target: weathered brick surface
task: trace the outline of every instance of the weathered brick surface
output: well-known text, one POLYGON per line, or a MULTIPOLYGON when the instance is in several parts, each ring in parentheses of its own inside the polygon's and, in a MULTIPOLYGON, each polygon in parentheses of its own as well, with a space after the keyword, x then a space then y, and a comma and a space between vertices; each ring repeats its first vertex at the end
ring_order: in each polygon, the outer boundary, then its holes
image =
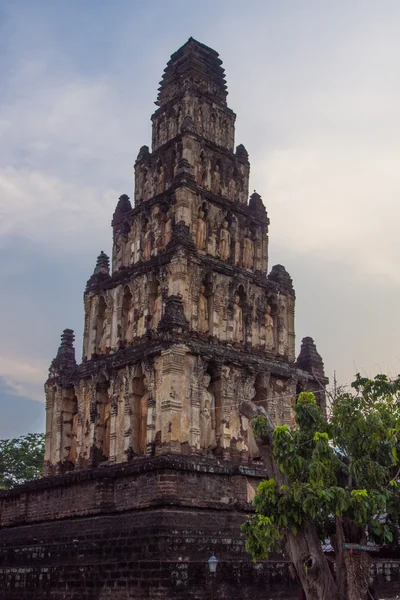
POLYGON ((271 598, 295 598, 297 585, 290 579, 285 561, 272 561, 254 565, 245 551, 240 526, 250 509, 247 499, 248 479, 253 480, 253 486, 263 476, 263 471, 205 459, 177 456, 165 456, 152 459, 140 459, 130 464, 74 473, 30 483, 17 489, 0 494, 1 517, 0 544, 0 600, 61 598, 66 600, 115 598, 119 599, 182 598, 204 599, 209 597, 207 558, 214 552, 219 560, 217 580, 219 598, 266 598, 266 589, 271 598))
MULTIPOLYGON (((217 578, 218 599, 264 600, 268 599, 293 600, 297 598, 298 586, 290 577, 287 563, 279 557, 269 561, 253 564, 246 553, 239 527, 252 507, 246 502, 248 484, 256 485, 263 471, 211 460, 179 456, 165 456, 152 459, 139 459, 130 464, 80 472, 34 482, 0 495, 1 516, 0 543, 0 600, 42 600, 50 598, 66 600, 99 600, 111 598, 119 600, 176 599, 209 600, 209 577, 206 561, 213 552, 219 559, 217 578)), ((379 559, 374 568, 382 598, 393 599, 400 593, 398 560, 379 559)))

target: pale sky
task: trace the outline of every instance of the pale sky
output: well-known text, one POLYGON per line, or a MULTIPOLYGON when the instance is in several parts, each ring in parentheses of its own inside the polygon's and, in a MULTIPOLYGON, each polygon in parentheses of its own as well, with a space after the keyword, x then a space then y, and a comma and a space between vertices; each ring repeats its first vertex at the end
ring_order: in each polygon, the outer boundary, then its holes
POLYGON ((400 238, 397 234, 400 211, 400 78, 398 65, 400 54, 400 3, 396 0, 338 0, 330 3, 311 0, 249 0, 245 3, 234 0, 154 0, 150 3, 139 0, 0 0, 0 275, 2 283, 0 290, 0 438, 44 430, 43 384, 64 327, 75 329, 77 358, 81 358, 84 289, 101 249, 111 254, 112 233, 110 223, 117 199, 123 193, 133 196, 133 165, 140 147, 151 144, 150 118, 162 73, 170 55, 191 36, 217 50, 225 65, 228 87, 228 104, 237 114, 236 144, 243 143, 249 152, 251 164, 251 188, 261 193, 270 218, 270 264, 283 263, 293 278, 297 296, 296 313, 297 349, 303 336, 313 336, 330 378, 336 369, 338 383, 350 383, 357 371, 370 377, 381 371, 394 375, 400 372, 398 297, 400 293, 400 238))

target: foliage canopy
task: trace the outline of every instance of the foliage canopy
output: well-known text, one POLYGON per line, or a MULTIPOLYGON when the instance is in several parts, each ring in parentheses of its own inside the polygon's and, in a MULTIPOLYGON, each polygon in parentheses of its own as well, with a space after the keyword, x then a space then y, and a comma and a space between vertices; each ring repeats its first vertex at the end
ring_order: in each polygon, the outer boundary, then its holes
MULTIPOLYGON (((400 519, 400 471, 399 467, 400 445, 400 377, 393 380, 384 375, 378 375, 372 380, 358 375, 350 392, 341 394, 333 401, 331 418, 324 419, 311 392, 300 393, 295 409, 296 425, 291 431, 286 425, 275 427, 272 436, 273 457, 284 477, 284 483, 269 479, 260 484, 254 502, 256 513, 241 527, 247 538, 247 549, 254 559, 268 557, 268 552, 283 550, 287 533, 296 535, 305 520, 311 518, 316 524, 320 540, 334 539, 338 517, 365 533, 366 539, 380 545, 390 544, 394 539, 400 519)), ((258 416, 252 422, 256 436, 267 436, 269 424, 266 417, 258 416)))
POLYGON ((34 434, 29 434, 17 438, 5 440, 0 440, 0 489, 7 489, 28 480, 42 476, 43 472, 44 452, 44 434, 38 433, 34 434))

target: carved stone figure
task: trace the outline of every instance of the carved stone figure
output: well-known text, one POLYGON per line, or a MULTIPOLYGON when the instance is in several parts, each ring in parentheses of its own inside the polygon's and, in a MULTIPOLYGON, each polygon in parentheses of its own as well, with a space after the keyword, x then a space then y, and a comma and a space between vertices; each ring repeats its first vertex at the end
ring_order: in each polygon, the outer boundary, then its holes
POLYGON ((161 288, 162 287, 158 286, 157 291, 157 295, 151 305, 152 327, 154 329, 156 329, 161 319, 162 315, 162 308, 163 304, 162 299, 161 288))
POLYGON ((151 251, 152 247, 151 238, 152 234, 151 229, 151 225, 149 221, 147 221, 143 238, 143 260, 149 260, 151 256, 151 251))
POLYGON ((201 106, 200 106, 197 112, 196 117, 196 127, 197 133, 202 133, 203 121, 203 115, 201 106))
POLYGON ((266 340, 266 351, 270 353, 273 349, 275 344, 274 339, 274 323, 273 319, 271 315, 271 306, 267 305, 265 315, 266 340))
POLYGON ((209 328, 209 319, 208 304, 207 299, 205 295, 205 287, 203 284, 200 289, 198 307, 198 323, 199 331, 204 333, 208 332, 209 328))
POLYGON ((243 313, 242 309, 240 305, 240 298, 238 294, 235 294, 234 298, 233 313, 233 340, 239 342, 243 341, 243 313))
POLYGON ((126 332, 125 336, 128 343, 133 341, 134 333, 134 308, 133 304, 128 313, 126 332))
POLYGON ((163 164, 160 165, 158 172, 157 190, 157 194, 159 194, 163 192, 165 188, 165 168, 163 164))
POLYGON ((210 450, 216 447, 216 433, 215 428, 216 424, 215 417, 215 397, 209 390, 209 388, 211 377, 206 373, 203 377, 201 395, 200 426, 200 447, 205 450, 210 450))
POLYGON ((152 219, 154 235, 154 245, 155 255, 162 247, 163 240, 162 239, 162 234, 161 219, 160 208, 157 206, 155 206, 152 212, 152 219))
POLYGON ((78 413, 75 413, 73 417, 72 422, 70 438, 70 447, 68 457, 68 461, 74 464, 76 463, 77 455, 77 440, 78 418, 78 413))
POLYGON ((197 221, 196 244, 196 245, 200 250, 204 250, 206 245, 206 236, 207 226, 205 218, 205 212, 200 208, 197 221))
POLYGON ((234 201, 236 199, 237 187, 235 176, 235 174, 233 174, 229 182, 228 191, 228 198, 234 201))
POLYGON ((282 298, 279 303, 278 326, 278 354, 284 357, 287 353, 288 347, 288 339, 287 316, 287 310, 286 303, 284 298, 282 298))
POLYGON ((217 194, 221 194, 221 181, 220 168, 218 164, 215 167, 214 173, 213 174, 213 178, 212 191, 217 194))
POLYGON ((230 254, 231 236, 228 229, 228 221, 224 220, 220 231, 219 250, 219 255, 222 260, 226 260, 229 258, 230 254))
POLYGON ((216 127, 216 119, 215 114, 211 114, 210 120, 209 123, 210 138, 213 140, 215 140, 216 127))
POLYGON ((250 236, 250 232, 251 231, 247 230, 244 238, 243 257, 243 267, 250 270, 253 266, 254 254, 254 244, 250 236))
POLYGON ((207 179, 207 163, 205 157, 203 153, 201 153, 200 156, 200 160, 197 166, 196 173, 196 181, 198 185, 205 185, 205 183, 207 179))
POLYGON ((163 242, 164 249, 169 242, 171 238, 172 232, 172 224, 171 211, 168 211, 164 225, 163 242))
POLYGON ((106 341, 107 326, 107 322, 106 318, 104 318, 102 324, 101 336, 99 346, 99 352, 101 353, 105 353, 106 351, 106 345, 107 339, 106 341))

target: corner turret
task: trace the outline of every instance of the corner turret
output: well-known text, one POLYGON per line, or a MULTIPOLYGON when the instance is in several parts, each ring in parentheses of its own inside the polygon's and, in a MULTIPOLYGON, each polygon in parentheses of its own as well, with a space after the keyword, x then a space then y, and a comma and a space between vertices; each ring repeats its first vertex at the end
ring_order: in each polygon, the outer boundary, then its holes
POLYGON ((324 415, 326 414, 326 396, 325 389, 329 381, 324 372, 324 364, 321 356, 318 352, 315 344, 313 338, 309 337, 305 337, 302 341, 299 355, 296 362, 296 366, 300 369, 310 374, 314 380, 312 383, 310 380, 306 386, 306 391, 311 391, 316 395, 318 403, 319 404, 324 415))
POLYGON ((66 372, 70 372, 75 369, 76 365, 74 342, 75 337, 73 329, 65 329, 61 336, 61 342, 56 356, 52 362, 49 371, 49 378, 51 379, 66 372))

